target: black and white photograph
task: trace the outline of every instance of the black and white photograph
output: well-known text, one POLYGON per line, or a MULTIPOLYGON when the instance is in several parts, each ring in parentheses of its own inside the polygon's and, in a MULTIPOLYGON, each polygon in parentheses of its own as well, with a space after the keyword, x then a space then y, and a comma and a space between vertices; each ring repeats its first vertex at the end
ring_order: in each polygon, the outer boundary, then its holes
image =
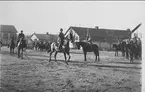
POLYGON ((0 92, 145 92, 144 66, 143 47, 144 47, 145 17, 145 1, 0 1, 0 92))

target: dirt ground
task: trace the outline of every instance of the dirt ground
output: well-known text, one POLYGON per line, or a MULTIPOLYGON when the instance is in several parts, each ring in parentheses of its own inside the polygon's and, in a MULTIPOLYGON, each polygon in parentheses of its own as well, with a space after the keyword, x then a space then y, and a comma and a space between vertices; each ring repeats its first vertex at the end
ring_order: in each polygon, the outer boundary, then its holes
POLYGON ((52 62, 48 63, 49 57, 49 53, 31 50, 27 50, 27 54, 26 52, 23 60, 19 58, 18 59, 16 55, 10 55, 9 52, 8 48, 4 47, 3 47, 1 52, 0 55, 0 61, 1 59, 0 66, 0 77, 1 79, 0 92, 141 92, 141 68, 142 70, 141 65, 142 65, 141 61, 137 60, 134 61, 134 63, 130 63, 129 60, 126 59, 120 56, 116 57, 115 57, 113 52, 101 51, 100 52, 100 62, 96 61, 95 63, 95 58, 94 54, 90 52, 90 53, 87 54, 87 60, 85 63, 83 54, 81 50, 71 50, 71 60, 67 66, 64 62, 64 58, 62 53, 57 54, 58 63, 54 61, 53 60, 53 54, 52 57, 52 62))

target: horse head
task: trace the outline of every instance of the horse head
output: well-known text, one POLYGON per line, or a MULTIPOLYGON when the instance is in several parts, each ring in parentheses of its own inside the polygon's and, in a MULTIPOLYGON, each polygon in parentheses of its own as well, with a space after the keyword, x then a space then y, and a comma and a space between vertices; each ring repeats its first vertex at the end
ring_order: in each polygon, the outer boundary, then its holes
POLYGON ((77 49, 80 49, 81 48, 80 43, 81 42, 75 42, 77 49))

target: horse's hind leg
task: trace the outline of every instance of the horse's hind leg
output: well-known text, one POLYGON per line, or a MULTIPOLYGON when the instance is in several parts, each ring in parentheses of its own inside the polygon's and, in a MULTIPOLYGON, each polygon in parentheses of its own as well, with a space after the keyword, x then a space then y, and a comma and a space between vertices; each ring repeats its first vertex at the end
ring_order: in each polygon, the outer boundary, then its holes
POLYGON ((64 51, 65 63, 68 65, 67 61, 65 60, 67 60, 66 55, 66 53, 64 51))
POLYGON ((99 54, 99 52, 94 52, 94 53, 96 57, 95 61, 97 61, 97 57, 98 57, 98 61, 100 61, 99 54))
POLYGON ((98 58, 98 61, 100 61, 99 52, 98 50, 97 54, 98 58))
POLYGON ((69 61, 71 57, 69 52, 67 52, 67 54, 69 57, 67 61, 68 62, 69 61))

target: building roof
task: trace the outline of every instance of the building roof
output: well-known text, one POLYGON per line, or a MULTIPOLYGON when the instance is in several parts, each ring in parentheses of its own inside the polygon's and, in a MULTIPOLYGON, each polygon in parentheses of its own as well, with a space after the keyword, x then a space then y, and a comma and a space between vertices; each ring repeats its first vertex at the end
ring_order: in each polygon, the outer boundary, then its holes
POLYGON ((57 35, 49 34, 39 34, 35 33, 32 35, 35 35, 39 40, 52 41, 57 39, 57 35))
POLYGON ((12 33, 10 32, 14 33, 17 33, 17 31, 15 27, 13 26, 15 25, 0 25, 0 32, 5 32, 12 33))
POLYGON ((94 28, 80 27, 72 27, 72 26, 67 30, 66 34, 69 30, 70 29, 72 28, 80 37, 81 38, 85 38, 85 37, 87 34, 87 29, 89 33, 92 38, 92 40, 98 40, 106 38, 110 37, 108 38, 123 38, 121 39, 127 38, 131 35, 128 34, 132 31, 125 30, 121 30, 109 29, 104 29, 94 28))

